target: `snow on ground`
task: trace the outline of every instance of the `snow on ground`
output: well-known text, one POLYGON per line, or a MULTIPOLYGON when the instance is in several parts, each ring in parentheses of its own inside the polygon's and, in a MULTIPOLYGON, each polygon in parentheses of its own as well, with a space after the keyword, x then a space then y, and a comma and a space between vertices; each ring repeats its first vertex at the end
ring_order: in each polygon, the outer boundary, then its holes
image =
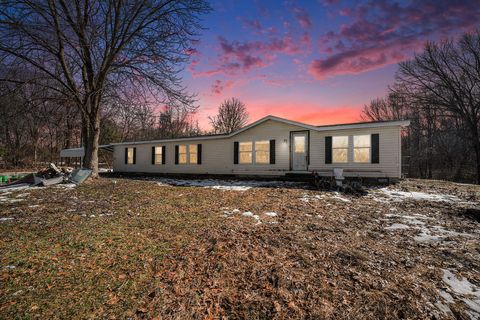
MULTIPOLYGON (((472 319, 480 319, 480 286, 471 283, 468 279, 464 278, 460 278, 455 275, 452 271, 447 269, 443 269, 443 274, 442 278, 443 282, 449 286, 454 296, 465 303, 468 308, 468 313, 472 319)), ((454 301, 452 295, 445 291, 439 293, 448 305, 454 301)), ((445 310, 441 308, 446 306, 444 305, 439 308, 445 310)))
POLYGON ((462 233, 445 229, 443 226, 429 224, 435 221, 434 219, 422 214, 384 214, 388 221, 402 219, 402 223, 395 222, 391 225, 384 228, 386 230, 402 230, 411 229, 418 230, 418 233, 412 238, 418 242, 435 242, 442 241, 450 237, 472 237, 473 235, 466 233, 462 233))
POLYGON ((306 202, 322 200, 326 200, 333 199, 341 201, 346 203, 350 203, 352 201, 351 200, 345 197, 339 192, 334 191, 336 192, 329 192, 322 194, 318 194, 314 196, 312 196, 308 194, 304 194, 300 200, 306 202))
POLYGON ((70 189, 77 187, 77 184, 73 183, 62 183, 60 184, 54 185, 55 188, 70 189))
POLYGON ((470 204, 471 202, 466 201, 459 198, 457 196, 445 194, 438 194, 419 192, 414 191, 410 192, 385 188, 381 188, 376 190, 372 190, 369 194, 373 197, 374 200, 381 202, 387 202, 391 201, 400 202, 407 200, 425 201, 438 202, 461 203, 470 204))
POLYGON ((384 228, 387 230, 398 230, 407 229, 411 228, 407 225, 405 224, 395 223, 390 226, 384 228))
POLYGON ((264 214, 270 217, 276 217, 278 214, 275 212, 265 212, 264 214))
MULTIPOLYGON (((262 222, 260 216, 250 211, 247 211, 243 212, 238 209, 229 210, 229 208, 221 208, 225 210, 223 211, 224 217, 228 217, 233 215, 236 214, 240 214, 245 217, 250 217, 254 219, 257 223, 255 224, 261 224, 262 222)), ((276 217, 279 215, 275 212, 266 212, 263 214, 269 217, 276 217)))
POLYGON ((305 184, 301 182, 281 181, 266 181, 244 180, 232 180, 210 179, 195 179, 197 180, 183 179, 161 178, 156 180, 159 186, 177 186, 200 187, 216 189, 222 190, 237 191, 245 191, 253 188, 266 187, 270 188, 291 187, 300 186, 305 184))
POLYGON ((0 220, 0 222, 11 221, 15 219, 12 217, 1 217, 0 220))

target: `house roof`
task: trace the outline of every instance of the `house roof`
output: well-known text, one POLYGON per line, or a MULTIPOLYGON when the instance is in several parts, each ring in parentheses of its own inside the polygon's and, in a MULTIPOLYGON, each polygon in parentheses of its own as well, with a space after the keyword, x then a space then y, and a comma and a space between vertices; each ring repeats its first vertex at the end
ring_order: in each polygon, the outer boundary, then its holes
POLYGON ((397 120, 379 121, 363 122, 339 124, 316 126, 303 123, 278 117, 272 115, 268 115, 236 131, 229 134, 221 134, 203 135, 184 137, 144 141, 136 141, 116 143, 111 143, 111 145, 120 145, 141 144, 165 142, 188 140, 205 140, 225 138, 229 138, 254 127, 269 120, 297 126, 307 129, 317 131, 342 130, 350 129, 373 128, 389 126, 408 126, 411 122, 408 120, 397 120))

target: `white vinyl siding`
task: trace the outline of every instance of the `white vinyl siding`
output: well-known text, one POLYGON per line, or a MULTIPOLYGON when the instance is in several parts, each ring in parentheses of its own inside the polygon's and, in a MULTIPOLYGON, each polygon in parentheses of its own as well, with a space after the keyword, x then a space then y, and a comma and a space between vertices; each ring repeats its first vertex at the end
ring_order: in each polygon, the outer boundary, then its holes
MULTIPOLYGON (((114 145, 114 171, 121 172, 134 172, 184 174, 223 174, 246 175, 263 175, 280 176, 290 171, 290 155, 292 151, 293 141, 290 141, 290 132, 306 130, 305 128, 272 120, 269 120, 229 138, 208 139, 200 140, 191 139, 153 142, 127 145, 114 145), (254 163, 254 153, 249 164, 241 164, 239 155, 239 164, 234 164, 234 141, 243 142, 265 141, 272 139, 276 139, 275 164, 262 165, 254 163), (175 165, 175 145, 185 145, 202 143, 202 165, 175 165), (151 151, 153 146, 158 146, 159 142, 166 147, 166 164, 159 166, 151 166, 151 151), (125 147, 136 147, 136 165, 125 165, 125 147)), ((380 173, 384 176, 395 178, 401 177, 401 147, 400 126, 380 126, 382 127, 348 129, 321 131, 310 130, 310 163, 308 167, 308 171, 332 172, 333 168, 345 168, 344 175, 359 176, 374 176, 380 173), (379 145, 380 163, 360 163, 354 162, 354 135, 369 135, 379 133, 379 145), (350 136, 348 163, 325 164, 325 140, 326 136, 350 136)), ((255 148, 253 144, 251 148, 253 153, 255 148)))

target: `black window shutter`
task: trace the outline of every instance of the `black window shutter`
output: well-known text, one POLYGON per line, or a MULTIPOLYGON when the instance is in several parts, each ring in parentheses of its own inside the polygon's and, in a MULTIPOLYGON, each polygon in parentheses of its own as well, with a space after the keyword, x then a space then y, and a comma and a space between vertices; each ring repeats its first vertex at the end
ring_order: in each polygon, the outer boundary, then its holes
POLYGON ((152 146, 152 149, 151 162, 153 166, 155 163, 155 146, 152 146))
POLYGON ((325 163, 327 164, 331 164, 332 162, 332 137, 330 136, 326 136, 325 139, 325 163))
POLYGON ((202 144, 198 144, 197 147, 197 164, 202 164, 202 144))
POLYGON ((179 146, 177 145, 175 145, 175 163, 176 165, 179 164, 179 146))
POLYGON ((239 142, 235 141, 237 142, 234 142, 234 164, 238 164, 239 162, 239 142))
POLYGON ((166 164, 166 146, 162 146, 162 164, 166 164))
POLYGON ((134 147, 133 150, 133 164, 136 164, 136 147, 134 147))
POLYGON ((371 163, 379 163, 379 134, 372 134, 371 137, 371 163))
POLYGON ((275 164, 275 140, 273 139, 271 140, 270 141, 270 164, 275 164))
POLYGON ((125 148, 125 164, 128 164, 128 148, 125 148))

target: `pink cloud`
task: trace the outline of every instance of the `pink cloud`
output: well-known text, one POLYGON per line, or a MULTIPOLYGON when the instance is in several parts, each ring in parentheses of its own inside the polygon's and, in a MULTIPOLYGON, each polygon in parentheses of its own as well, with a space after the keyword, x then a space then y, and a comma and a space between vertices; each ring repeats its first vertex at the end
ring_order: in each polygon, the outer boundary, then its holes
POLYGON ((254 69, 260 69, 270 65, 276 60, 278 54, 290 55, 291 56, 300 54, 304 54, 312 50, 312 42, 308 33, 303 33, 298 39, 288 34, 280 38, 274 37, 266 41, 252 41, 248 42, 230 41, 223 37, 218 37, 219 45, 219 53, 213 64, 213 68, 205 71, 197 70, 199 64, 199 60, 193 60, 188 69, 194 77, 210 76, 219 74, 234 75, 241 73, 246 73, 254 69))
POLYGON ((211 90, 212 94, 217 95, 221 95, 225 89, 231 89, 233 86, 235 82, 232 80, 223 81, 216 79, 211 88, 211 90))
POLYGON ((306 11, 302 8, 298 7, 294 7, 293 10, 294 15, 301 27, 306 29, 311 27, 312 25, 312 23, 310 17, 306 11))

